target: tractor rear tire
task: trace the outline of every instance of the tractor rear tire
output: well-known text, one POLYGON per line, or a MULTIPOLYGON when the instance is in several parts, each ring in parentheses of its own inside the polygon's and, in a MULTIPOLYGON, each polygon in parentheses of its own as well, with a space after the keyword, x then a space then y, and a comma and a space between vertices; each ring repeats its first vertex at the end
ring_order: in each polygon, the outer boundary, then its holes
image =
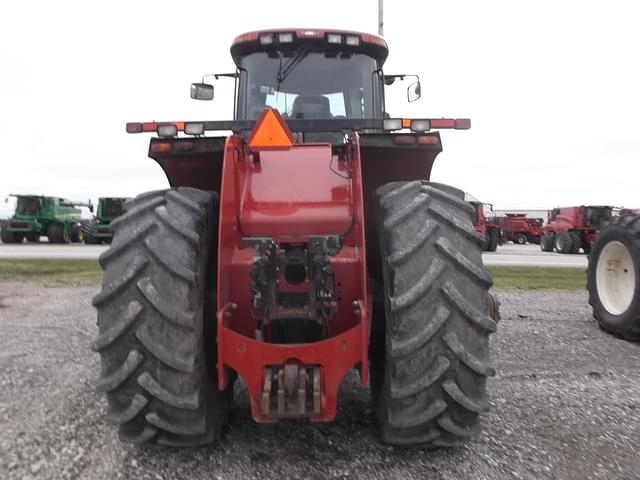
POLYGON ((581 236, 578 232, 574 231, 572 231, 568 233, 571 237, 572 241, 572 246, 571 251, 570 253, 574 254, 578 254, 582 245, 582 240, 581 236))
POLYGON ((491 229, 488 233, 488 240, 486 248, 486 251, 493 252, 495 252, 499 243, 499 235, 497 230, 491 229))
POLYGON ((16 240, 15 233, 10 231, 9 228, 9 222, 2 222, 0 225, 0 240, 4 243, 16 243, 16 240))
POLYGON ((593 308, 593 314, 602 329, 621 338, 640 341, 640 216, 624 216, 601 231, 594 245, 589 258, 589 266, 587 272, 587 287, 589 295, 589 302, 593 308))
POLYGON ((561 233, 557 233, 554 240, 556 252, 560 253, 567 254, 571 253, 573 248, 573 239, 569 232, 565 232, 561 233))
POLYGON ((118 426, 120 441, 132 443, 154 443, 177 446, 197 446, 211 443, 220 438, 232 402, 233 380, 223 392, 218 390, 215 363, 215 303, 217 260, 217 194, 191 188, 179 188, 144 194, 125 204, 125 213, 111 223, 114 234, 112 246, 100 256, 99 261, 104 270, 103 288, 92 300, 98 311, 99 334, 91 347, 101 355, 102 375, 97 387, 99 392, 106 392, 108 401, 108 418, 118 426))
POLYGON ((81 224, 83 241, 86 244, 98 244, 102 242, 95 236, 96 232, 96 226, 94 223, 90 223, 86 222, 81 224))
POLYGON ((75 223, 77 224, 73 224, 70 228, 70 241, 73 243, 78 243, 82 242, 83 238, 83 234, 80 223, 75 223))
POLYGON ((493 280, 483 267, 481 249, 485 239, 474 230, 471 214, 473 208, 460 197, 423 181, 389 183, 376 191, 376 206, 379 213, 377 229, 383 274, 384 306, 374 304, 372 334, 383 338, 371 338, 383 352, 371 358, 371 387, 375 413, 383 442, 396 445, 453 446, 477 433, 479 426, 479 414, 487 410, 486 379, 496 373, 489 361, 489 334, 496 330, 496 322, 488 316, 490 299, 488 291, 493 280))
POLYGON ((553 234, 543 234, 540 238, 539 244, 540 244, 541 251, 546 252, 552 252, 554 247, 554 238, 553 234))
POLYGON ((66 232, 63 224, 56 223, 54 224, 50 224, 47 229, 47 236, 50 243, 54 243, 58 244, 70 242, 69 234, 66 232))

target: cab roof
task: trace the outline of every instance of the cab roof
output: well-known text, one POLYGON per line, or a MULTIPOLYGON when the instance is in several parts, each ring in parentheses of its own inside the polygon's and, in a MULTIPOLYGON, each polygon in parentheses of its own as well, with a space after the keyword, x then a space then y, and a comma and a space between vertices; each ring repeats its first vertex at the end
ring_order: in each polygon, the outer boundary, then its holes
POLYGON ((345 30, 323 29, 288 28, 270 29, 247 32, 236 37, 233 41, 230 49, 232 57, 236 65, 240 68, 242 58, 250 53, 268 51, 294 47, 303 43, 313 44, 320 51, 347 50, 368 55, 375 59, 381 68, 388 55, 388 46, 382 37, 367 33, 345 30))

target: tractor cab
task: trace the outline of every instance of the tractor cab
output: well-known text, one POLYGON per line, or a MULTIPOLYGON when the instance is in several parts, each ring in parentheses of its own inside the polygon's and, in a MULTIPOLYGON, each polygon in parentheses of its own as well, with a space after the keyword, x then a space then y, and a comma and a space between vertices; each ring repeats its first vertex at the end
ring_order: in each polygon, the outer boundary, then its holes
POLYGON ((588 206, 584 208, 584 225, 596 228, 601 228, 605 226, 615 215, 614 208, 610 206, 588 206))
POLYGON ((41 214, 42 206, 42 202, 43 198, 38 196, 29 196, 17 195, 17 202, 15 212, 15 216, 38 216, 41 214))
POLYGON ((123 205, 127 198, 111 198, 104 197, 99 199, 99 201, 96 215, 101 222, 105 222, 107 223, 113 219, 119 216, 123 213, 123 205))
MULTIPOLYGON (((248 32, 235 38, 231 48, 231 53, 237 69, 235 73, 213 75, 216 79, 220 77, 232 77, 236 79, 236 98, 234 115, 236 120, 256 120, 265 108, 274 108, 286 119, 384 119, 384 85, 391 85, 397 79, 414 76, 417 80, 410 85, 407 94, 410 101, 418 100, 420 93, 419 77, 413 75, 383 75, 382 68, 389 52, 386 43, 381 37, 361 33, 306 29, 298 30, 248 32)), ((213 86, 205 83, 203 78, 203 83, 192 85, 192 97, 198 99, 213 99, 213 86)))

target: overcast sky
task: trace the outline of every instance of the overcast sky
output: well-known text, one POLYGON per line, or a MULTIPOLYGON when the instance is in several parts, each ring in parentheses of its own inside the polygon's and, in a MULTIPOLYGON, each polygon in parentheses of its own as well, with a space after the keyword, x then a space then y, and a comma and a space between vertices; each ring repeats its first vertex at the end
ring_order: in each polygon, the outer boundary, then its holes
MULTIPOLYGON (((471 117, 472 130, 443 132, 444 152, 437 158, 431 178, 463 189, 498 208, 547 208, 580 204, 608 204, 640 208, 640 136, 640 33, 638 9, 634 1, 429 1, 386 1, 384 34, 390 48, 385 73, 418 73, 422 81, 422 100, 408 105, 404 99, 404 85, 389 95, 387 110, 394 117, 471 117)), ((214 102, 199 102, 189 99, 189 84, 206 73, 234 71, 228 48, 235 35, 255 29, 287 26, 341 28, 377 33, 377 0, 349 1, 125 1, 40 1, 3 2, 0 15, 0 217, 11 209, 3 200, 8 193, 51 194, 79 200, 101 196, 128 196, 169 185, 159 167, 146 156, 149 136, 125 134, 126 121, 231 119, 233 81, 217 81, 214 102)))

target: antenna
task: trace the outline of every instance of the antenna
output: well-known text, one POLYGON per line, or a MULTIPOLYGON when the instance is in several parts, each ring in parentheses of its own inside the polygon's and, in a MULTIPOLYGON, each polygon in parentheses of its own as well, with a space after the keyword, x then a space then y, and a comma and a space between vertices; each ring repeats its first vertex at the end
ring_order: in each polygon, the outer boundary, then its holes
POLYGON ((378 0, 378 32, 379 36, 383 36, 383 4, 384 0, 378 0))

